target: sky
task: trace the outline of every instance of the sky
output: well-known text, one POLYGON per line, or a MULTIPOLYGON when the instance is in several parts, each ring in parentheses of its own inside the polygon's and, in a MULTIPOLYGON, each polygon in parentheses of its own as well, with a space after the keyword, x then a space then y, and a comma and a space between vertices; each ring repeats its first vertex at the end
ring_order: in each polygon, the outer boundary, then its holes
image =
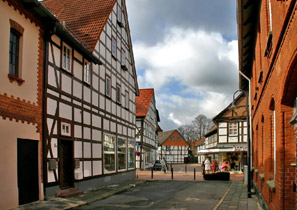
POLYGON ((157 108, 160 115, 160 126, 164 131, 178 128, 182 125, 189 124, 201 113, 211 119, 232 102, 233 93, 238 89, 238 50, 236 16, 236 0, 126 0, 130 28, 132 39, 134 56, 137 72, 139 88, 154 88, 157 108))

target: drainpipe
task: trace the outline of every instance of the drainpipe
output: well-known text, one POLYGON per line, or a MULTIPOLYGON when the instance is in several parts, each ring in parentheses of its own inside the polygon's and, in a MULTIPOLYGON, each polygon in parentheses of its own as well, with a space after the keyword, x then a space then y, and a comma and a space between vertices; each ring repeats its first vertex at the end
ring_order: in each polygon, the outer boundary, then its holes
POLYGON ((249 176, 248 176, 249 178, 248 183, 249 181, 248 190, 248 196, 250 199, 251 195, 251 185, 253 162, 252 163, 253 157, 253 152, 252 147, 253 143, 252 134, 252 128, 251 111, 251 84, 250 80, 243 72, 239 70, 240 75, 245 78, 248 82, 249 90, 248 89, 249 94, 248 95, 248 99, 249 123, 249 134, 250 132, 249 139, 247 140, 251 141, 248 143, 249 159, 248 172, 249 176))

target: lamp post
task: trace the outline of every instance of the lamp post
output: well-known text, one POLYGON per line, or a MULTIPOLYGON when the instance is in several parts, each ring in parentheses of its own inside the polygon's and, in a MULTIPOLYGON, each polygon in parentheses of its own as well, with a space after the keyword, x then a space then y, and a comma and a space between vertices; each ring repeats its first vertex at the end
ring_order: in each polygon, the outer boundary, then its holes
POLYGON ((251 152, 250 137, 250 131, 249 114, 249 104, 248 95, 246 91, 240 89, 236 91, 235 91, 233 95, 233 99, 232 104, 230 108, 235 108, 237 107, 235 103, 235 97, 238 92, 239 94, 239 92, 244 94, 246 98, 246 113, 247 131, 247 155, 248 173, 247 171, 248 179, 248 198, 251 198, 251 163, 250 156, 251 152))

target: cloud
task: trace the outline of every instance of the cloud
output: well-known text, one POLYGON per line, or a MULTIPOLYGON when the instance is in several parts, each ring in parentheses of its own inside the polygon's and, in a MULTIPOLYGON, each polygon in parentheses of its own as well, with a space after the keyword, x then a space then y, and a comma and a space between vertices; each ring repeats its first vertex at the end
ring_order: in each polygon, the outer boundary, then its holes
POLYGON ((203 31, 185 30, 177 28, 173 28, 168 33, 163 42, 159 42, 154 45, 147 45, 143 43, 137 42, 134 45, 135 58, 137 68, 146 69, 141 79, 141 87, 153 87, 157 90, 160 90, 173 81, 176 81, 187 87, 196 88, 200 90, 227 93, 233 90, 238 85, 237 60, 237 41, 226 41, 219 33, 212 33, 208 34, 203 31))
POLYGON ((219 111, 224 109, 232 100, 232 96, 227 96, 223 94, 219 93, 209 92, 205 92, 203 98, 199 99, 200 98, 186 98, 182 96, 177 95, 159 94, 156 95, 157 106, 160 111, 161 120, 160 125, 163 130, 169 130, 178 127, 182 125, 189 124, 194 120, 194 118, 200 114, 204 114, 206 116, 211 119, 219 113, 219 111))
POLYGON ((211 119, 231 102, 233 93, 238 87, 238 58, 236 20, 236 2, 228 0, 213 0, 209 1, 201 0, 127 0, 127 5, 135 59, 139 86, 141 88, 155 88, 156 96, 156 102, 160 115, 162 129, 167 130, 176 128, 181 125, 191 123, 198 114, 203 114, 211 119))
POLYGON ((236 1, 224 0, 178 0, 127 0, 127 5, 130 25, 132 32, 132 36, 135 41, 141 40, 147 43, 154 44, 164 37, 168 30, 169 30, 173 27, 177 27, 185 29, 191 28, 195 30, 202 30, 210 32, 218 32, 224 34, 225 37, 236 38, 236 1))

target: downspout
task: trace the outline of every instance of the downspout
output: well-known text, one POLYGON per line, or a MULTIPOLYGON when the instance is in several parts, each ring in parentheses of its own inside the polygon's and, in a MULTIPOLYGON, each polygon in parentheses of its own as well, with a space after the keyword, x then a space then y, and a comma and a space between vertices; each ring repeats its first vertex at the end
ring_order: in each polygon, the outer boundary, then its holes
MULTIPOLYGON (((249 125, 250 135, 250 146, 251 148, 253 144, 252 133, 252 127, 251 110, 251 89, 250 80, 243 72, 239 70, 240 75, 245 78, 248 82, 249 90, 248 89, 249 95, 248 93, 249 109, 248 107, 249 111, 249 121, 250 127, 249 125)), ((251 173, 253 166, 253 161, 252 163, 253 157, 253 150, 250 148, 248 148, 250 152, 250 164, 251 162, 250 173, 251 173)))

